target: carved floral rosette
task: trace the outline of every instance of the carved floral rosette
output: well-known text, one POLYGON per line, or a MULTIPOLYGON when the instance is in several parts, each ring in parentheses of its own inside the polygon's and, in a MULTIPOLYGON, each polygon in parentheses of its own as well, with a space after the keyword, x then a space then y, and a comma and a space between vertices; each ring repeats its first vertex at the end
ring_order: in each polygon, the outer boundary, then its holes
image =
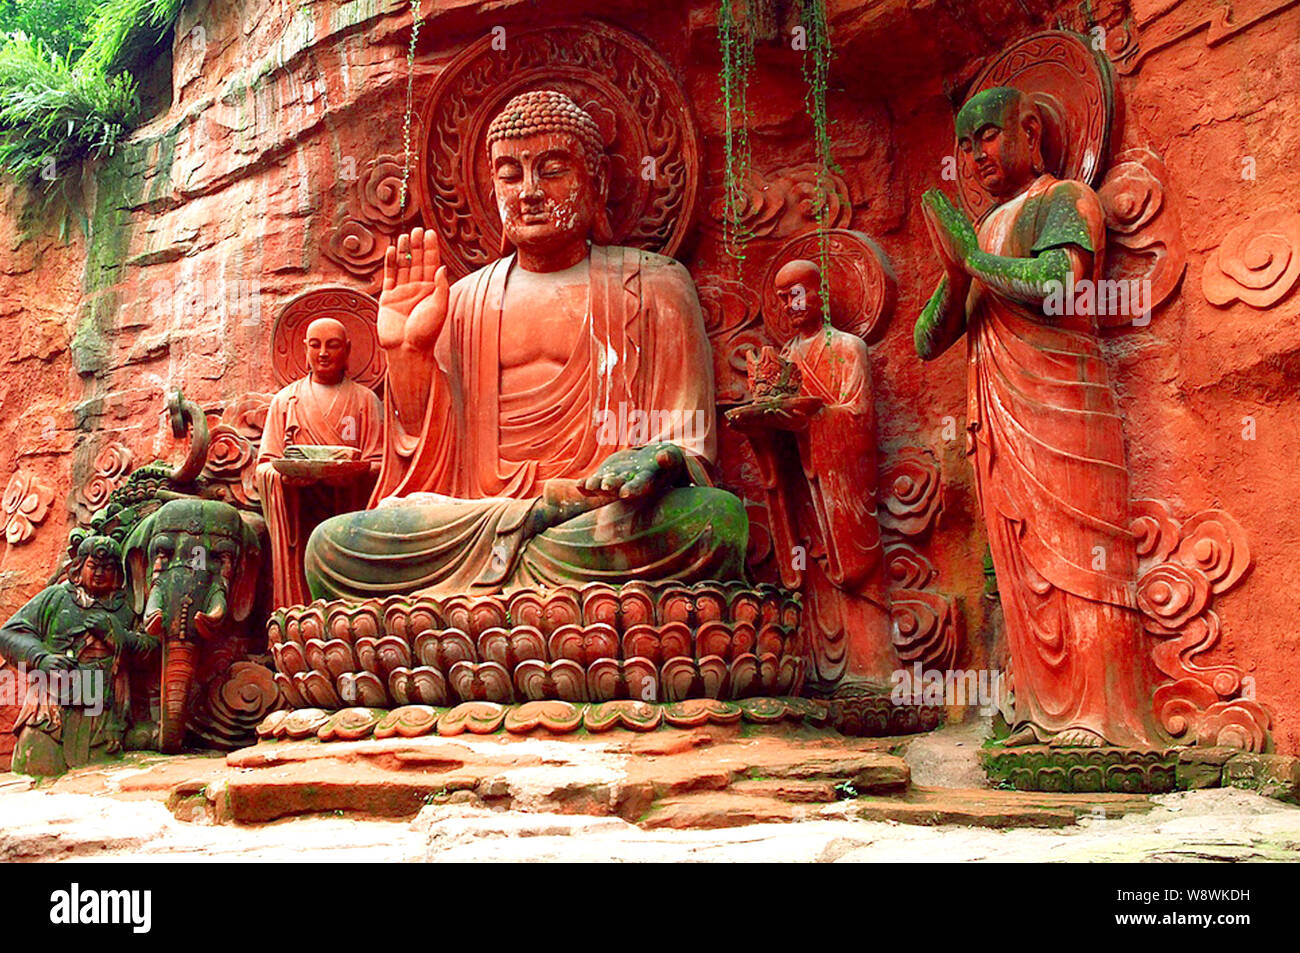
POLYGON ((188 725, 190 731, 209 747, 219 750, 231 750, 248 744, 256 728, 267 716, 283 704, 278 687, 269 668, 255 661, 239 660, 232 663, 224 670, 204 683, 195 702, 188 725))
POLYGON ((1206 262, 1202 276, 1202 289, 1208 301, 1215 306, 1226 307, 1238 301, 1258 309, 1271 307, 1291 293, 1300 280, 1300 214, 1287 205, 1264 210, 1230 230, 1206 262))
MULTIPOLYGON (((847 184, 841 175, 832 174, 826 176, 825 210, 821 208, 820 168, 812 162, 773 170, 766 174, 751 168, 740 185, 739 206, 735 211, 735 226, 738 232, 754 240, 787 238, 820 226, 835 229, 848 228, 853 208, 847 184)), ((720 234, 723 230, 727 212, 724 186, 720 183, 711 190, 704 227, 720 234)))
POLYGON ((1140 326, 1150 318, 1150 313, 1167 301, 1175 292, 1186 268, 1186 250, 1182 235, 1180 215, 1174 201, 1166 167, 1157 154, 1146 148, 1127 149, 1116 157, 1097 191, 1104 210, 1107 230, 1106 280, 1137 282, 1138 297, 1130 294, 1129 302, 1141 302, 1146 313, 1137 313, 1135 303, 1128 309, 1113 307, 1099 307, 1098 321, 1104 327, 1115 327, 1128 324, 1140 326))
POLYGON ((379 155, 366 162, 359 171, 351 194, 338 211, 336 225, 326 240, 323 251, 326 257, 356 277, 367 278, 379 268, 385 254, 395 235, 412 222, 418 212, 412 187, 414 168, 406 171, 407 187, 403 194, 404 158, 396 155, 379 155))
POLYGON ((19 471, 13 474, 0 499, 0 506, 3 510, 4 536, 7 543, 13 547, 30 541, 35 536, 35 528, 47 519, 54 496, 54 491, 28 471, 19 471))
POLYGON ((1156 667, 1166 680, 1157 687, 1152 698, 1156 716, 1163 728, 1182 743, 1224 746, 1260 753, 1268 746, 1271 717, 1267 709, 1253 699, 1253 681, 1234 665, 1207 665, 1199 658, 1218 643, 1221 622, 1212 607, 1213 597, 1234 587, 1250 568, 1250 554, 1243 530, 1228 514, 1217 510, 1205 510, 1180 523, 1160 500, 1135 501, 1133 529, 1142 566, 1136 595, 1145 630, 1159 640, 1151 653, 1156 667))
POLYGON ((210 495, 244 509, 260 509, 260 501, 255 478, 256 455, 272 394, 248 394, 219 417, 209 416, 212 422, 206 459, 198 481, 210 495))
POLYGON ((88 523, 93 514, 108 504, 111 495, 125 480, 131 469, 132 451, 122 443, 112 442, 103 447, 95 457, 92 475, 76 494, 76 508, 79 523, 88 523))
POLYGON ((917 548, 933 533, 942 505, 941 468, 932 451, 911 447, 902 449, 881 471, 879 516, 885 543, 885 571, 889 597, 894 647, 902 663, 907 667, 919 662, 925 669, 948 670, 956 660, 962 621, 952 597, 927 588, 938 576, 930 560, 917 548))
POLYGON ((599 583, 476 597, 397 596, 363 602, 324 601, 277 611, 268 622, 268 639, 282 696, 295 708, 395 707, 415 704, 441 707, 459 702, 519 703, 530 701, 605 702, 619 700, 672 703, 694 698, 736 700, 759 696, 798 695, 804 681, 807 647, 800 627, 801 605, 797 595, 773 586, 736 583, 652 584, 633 582, 618 587, 599 583))

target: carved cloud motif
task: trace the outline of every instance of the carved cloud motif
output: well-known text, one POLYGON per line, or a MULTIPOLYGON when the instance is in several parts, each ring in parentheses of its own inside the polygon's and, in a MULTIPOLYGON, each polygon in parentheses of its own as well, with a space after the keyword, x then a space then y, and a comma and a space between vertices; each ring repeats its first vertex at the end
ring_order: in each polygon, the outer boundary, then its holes
POLYGON ((1290 293, 1300 278, 1300 215, 1288 207, 1274 207, 1261 212, 1229 231, 1219 248, 1212 253, 1202 275, 1202 286, 1207 299, 1214 305, 1226 306, 1238 301, 1256 308, 1268 308, 1290 293))

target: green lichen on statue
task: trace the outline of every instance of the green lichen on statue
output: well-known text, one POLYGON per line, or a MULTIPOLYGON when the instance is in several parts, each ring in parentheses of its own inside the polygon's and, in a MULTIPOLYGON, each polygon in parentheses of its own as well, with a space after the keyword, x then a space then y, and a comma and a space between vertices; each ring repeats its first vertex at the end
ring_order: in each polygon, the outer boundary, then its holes
POLYGON ((666 491, 647 507, 615 502, 570 518, 530 536, 543 501, 482 502, 472 516, 462 500, 451 533, 475 533, 478 543, 453 550, 444 534, 433 530, 428 506, 396 506, 334 517, 317 528, 308 547, 307 578, 313 599, 362 599, 395 593, 427 592, 483 594, 593 582, 729 580, 744 578, 744 559, 748 538, 748 517, 740 500, 729 492, 711 487, 680 487, 666 491), (381 562, 372 557, 381 546, 385 555, 381 562))
MULTIPOLYGON (((1043 195, 1027 195, 1012 227, 1016 236, 1033 254, 1027 258, 992 255, 980 249, 978 236, 973 225, 942 191, 930 188, 922 197, 922 209, 933 240, 942 251, 946 273, 923 310, 914 329, 914 345, 919 357, 928 361, 940 355, 965 332, 965 292, 972 279, 1013 300, 1037 306, 1068 283, 1075 266, 1069 248, 1092 254, 1096 249, 1080 205, 1083 197, 1079 183, 1061 180, 1043 195)), ((1023 92, 1008 87, 995 87, 978 93, 964 105, 955 122, 959 149, 967 150, 972 139, 994 137, 1021 120, 1025 104, 1023 92)), ((994 188, 1002 184, 1000 179, 991 179, 994 188)))
POLYGON ((135 615, 125 591, 120 545, 108 536, 88 536, 81 541, 64 579, 44 589, 21 608, 0 628, 0 654, 24 679, 24 699, 13 728, 19 738, 13 758, 13 770, 46 776, 121 751, 130 713, 124 666, 126 658, 146 655, 158 649, 158 640, 134 628, 135 615))

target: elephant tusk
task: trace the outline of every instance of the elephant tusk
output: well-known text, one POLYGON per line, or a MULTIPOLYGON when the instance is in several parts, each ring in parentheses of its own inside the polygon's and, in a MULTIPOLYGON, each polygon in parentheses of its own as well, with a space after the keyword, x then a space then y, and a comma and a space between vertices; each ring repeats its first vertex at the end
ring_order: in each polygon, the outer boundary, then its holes
POLYGON ((209 638, 215 634, 225 619, 227 610, 227 604, 224 590, 217 588, 212 593, 209 602, 207 611, 199 611, 195 617, 195 624, 202 636, 209 638))
POLYGON ((155 585, 151 587, 142 618, 142 624, 146 633, 158 637, 163 634, 164 622, 159 588, 155 585))

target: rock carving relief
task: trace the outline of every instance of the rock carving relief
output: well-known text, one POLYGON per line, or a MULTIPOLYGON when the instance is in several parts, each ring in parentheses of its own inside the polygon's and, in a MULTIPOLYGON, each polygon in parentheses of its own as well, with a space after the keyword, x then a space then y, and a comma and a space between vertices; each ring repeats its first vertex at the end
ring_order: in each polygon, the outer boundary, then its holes
POLYGON ((1251 555, 1242 529, 1228 514, 1217 510, 1205 510, 1179 523, 1164 503, 1151 499, 1134 502, 1133 532, 1136 538, 1141 572, 1137 586, 1137 599, 1146 632, 1157 641, 1151 655, 1159 672, 1169 680, 1156 688, 1152 702, 1162 727, 1180 743, 1225 746, 1259 753, 1268 746, 1271 715, 1253 696, 1253 683, 1240 668, 1227 664, 1207 664, 1201 657, 1221 641, 1221 622, 1213 607, 1213 598, 1234 588, 1250 569, 1251 555))
POLYGON ((1274 207, 1258 213, 1229 231, 1220 245, 1209 257, 1202 273, 1202 288, 1209 302, 1221 308, 1239 301, 1255 308, 1267 308, 1279 302, 1291 293, 1300 277, 1300 214, 1290 207, 1274 207))
MULTIPOLYGON (((1106 280, 1149 282, 1149 291, 1138 291, 1145 312, 1141 317, 1149 320, 1150 313, 1170 299, 1178 287, 1186 267, 1186 252, 1179 213, 1170 190, 1168 171, 1158 155, 1146 148, 1132 148, 1120 153, 1108 170, 1097 193, 1104 209, 1107 234, 1106 280)), ((1122 309, 1104 309, 1098 320, 1104 326, 1113 327, 1136 322, 1132 313, 1125 314, 1122 309)))
POLYGON ((0 504, 3 514, 5 539, 10 546, 18 546, 33 540, 37 527, 47 519, 55 492, 38 478, 24 469, 14 473, 6 487, 0 504))
POLYGON ((1204 31, 1206 45, 1212 48, 1265 20, 1297 5, 1300 0, 1167 0, 1163 3, 1142 5, 1134 21, 1128 21, 1120 28, 1109 30, 1107 36, 1107 50, 1118 74, 1127 75, 1134 74, 1151 54, 1204 31))
POLYGON ((426 138, 419 157, 417 197, 424 224, 440 237, 444 262, 455 279, 498 258, 502 249, 502 224, 494 204, 485 143, 489 124, 508 100, 520 93, 543 87, 565 93, 596 121, 610 162, 608 213, 614 243, 673 256, 693 224, 699 193, 699 137, 692 110, 672 70, 658 53, 627 31, 592 21, 586 23, 512 32, 506 51, 493 49, 490 35, 464 49, 440 74, 421 115, 426 138))

